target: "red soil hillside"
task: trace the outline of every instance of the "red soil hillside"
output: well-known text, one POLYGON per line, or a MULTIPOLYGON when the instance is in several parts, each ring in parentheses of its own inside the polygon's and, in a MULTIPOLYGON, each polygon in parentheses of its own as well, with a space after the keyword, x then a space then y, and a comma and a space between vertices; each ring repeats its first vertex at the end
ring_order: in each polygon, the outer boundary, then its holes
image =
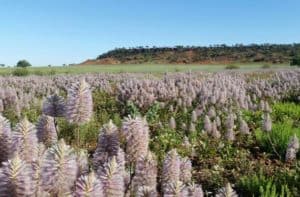
POLYGON ((253 44, 251 45, 233 45, 235 46, 218 45, 206 47, 187 47, 179 46, 171 48, 172 47, 163 47, 159 48, 155 47, 149 48, 150 47, 142 48, 144 47, 130 48, 121 48, 109 51, 99 56, 95 59, 83 61, 80 65, 122 64, 142 64, 146 63, 161 64, 225 64, 238 62, 251 63, 263 62, 272 63, 287 63, 294 57, 300 54, 300 44, 283 44, 279 45, 273 44, 267 44, 259 45, 253 44))

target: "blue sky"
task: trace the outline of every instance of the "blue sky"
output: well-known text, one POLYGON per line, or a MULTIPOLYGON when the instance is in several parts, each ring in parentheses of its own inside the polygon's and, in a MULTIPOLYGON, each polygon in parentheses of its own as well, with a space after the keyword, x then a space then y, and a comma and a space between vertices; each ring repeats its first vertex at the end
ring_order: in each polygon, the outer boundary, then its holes
POLYGON ((34 65, 57 65, 80 62, 88 58, 93 58, 102 53, 117 47, 150 46, 198 45, 220 44, 251 43, 291 43, 300 42, 300 0, 294 0, 170 0, 46 0, 0 0, 0 64, 15 65, 18 60, 26 59, 34 65))

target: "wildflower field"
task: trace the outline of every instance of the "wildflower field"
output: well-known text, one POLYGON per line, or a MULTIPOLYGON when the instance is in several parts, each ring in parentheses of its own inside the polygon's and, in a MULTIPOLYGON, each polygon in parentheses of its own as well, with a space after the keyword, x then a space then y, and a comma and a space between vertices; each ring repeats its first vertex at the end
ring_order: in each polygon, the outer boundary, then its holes
MULTIPOLYGON (((128 72, 133 73, 151 73, 158 74, 166 72, 176 72, 199 71, 203 71, 214 72, 221 71, 226 69, 227 65, 218 64, 214 65, 184 64, 169 65, 163 64, 122 64, 118 65, 97 65, 67 66, 61 67, 63 66, 39 67, 31 67, 27 68, 28 74, 41 76, 48 75, 65 74, 86 74, 93 73, 91 74, 100 73, 124 73, 128 72)), ((249 64, 236 63, 235 66, 242 71, 251 71, 258 70, 266 66, 271 69, 281 69, 292 68, 287 64, 280 64, 248 63, 249 64)), ((15 67, 0 68, 0 76, 14 75, 15 67)))
POLYGON ((300 126, 300 69, 287 69, 263 70, 244 72, 238 70, 211 72, 192 71, 188 72, 170 72, 160 75, 145 73, 104 73, 42 76, 32 75, 24 77, 4 76, 0 77, 0 196, 27 197, 35 196, 116 197, 128 196, 147 197, 194 197, 211 196, 226 197, 243 196, 284 197, 300 195, 300 160, 299 148, 300 126))

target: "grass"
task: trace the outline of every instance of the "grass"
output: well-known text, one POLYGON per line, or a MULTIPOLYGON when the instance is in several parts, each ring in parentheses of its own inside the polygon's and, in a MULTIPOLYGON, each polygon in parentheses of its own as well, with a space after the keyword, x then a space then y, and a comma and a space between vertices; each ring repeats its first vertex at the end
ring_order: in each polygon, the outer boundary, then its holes
MULTIPOLYGON (((30 74, 41 75, 66 74, 73 74, 94 73, 122 73, 126 72, 135 73, 156 73, 173 72, 196 71, 202 71, 215 72, 225 70, 227 65, 167 65, 145 64, 137 65, 94 65, 80 66, 58 67, 59 66, 53 67, 33 67, 29 68, 30 74)), ((258 70, 262 69, 263 64, 237 64, 240 68, 239 70, 245 71, 249 71, 258 70)), ((0 68, 0 75, 10 75, 14 70, 14 68, 0 68)), ((270 69, 286 68, 289 67, 287 64, 278 64, 274 65, 270 65, 270 69)))
POLYGON ((293 122, 290 120, 285 120, 285 122, 277 123, 273 124, 272 129, 272 131, 268 133, 260 130, 259 128, 255 133, 256 138, 262 149, 262 150, 272 154, 280 159, 284 159, 288 143, 291 137, 295 134, 299 137, 300 137, 300 129, 293 126, 293 122))

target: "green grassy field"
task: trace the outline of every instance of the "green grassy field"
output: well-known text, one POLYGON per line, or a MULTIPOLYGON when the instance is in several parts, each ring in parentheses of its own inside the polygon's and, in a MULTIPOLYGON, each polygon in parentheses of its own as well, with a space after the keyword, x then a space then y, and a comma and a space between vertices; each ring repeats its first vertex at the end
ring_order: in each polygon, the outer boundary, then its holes
MULTIPOLYGON (((140 65, 96 65, 80 66, 58 67, 33 67, 29 68, 30 74, 39 75, 62 74, 71 74, 94 73, 122 73, 126 72, 137 73, 154 73, 173 72, 196 71, 203 71, 214 72, 219 71, 226 70, 226 65, 161 65, 145 64, 140 65)), ((239 70, 245 71, 249 71, 262 69, 263 64, 239 64, 239 70)), ((14 68, 0 68, 0 75, 9 75, 13 72, 14 68)), ((278 64, 274 65, 270 65, 270 69, 280 69, 289 68, 288 64, 278 64)))

